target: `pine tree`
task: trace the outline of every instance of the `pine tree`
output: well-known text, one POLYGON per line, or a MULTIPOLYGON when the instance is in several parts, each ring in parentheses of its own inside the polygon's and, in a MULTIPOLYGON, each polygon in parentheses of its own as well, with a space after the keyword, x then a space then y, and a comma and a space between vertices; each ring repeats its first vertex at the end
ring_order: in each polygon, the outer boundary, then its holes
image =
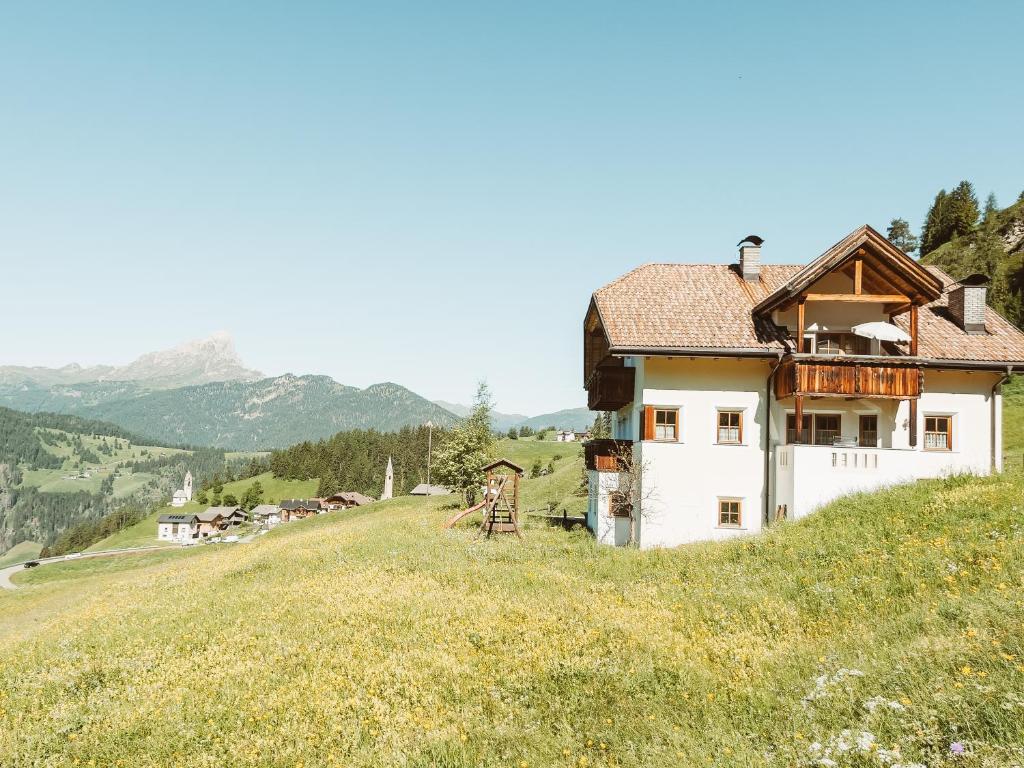
POLYGON ((976 228, 980 214, 978 201, 971 183, 965 180, 960 182, 950 195, 949 216, 949 222, 952 232, 952 236, 963 236, 972 232, 976 228))
POLYGON ((909 255, 911 255, 918 249, 919 241, 917 237, 912 234, 909 223, 905 219, 899 218, 895 218, 890 223, 887 232, 887 237, 895 246, 909 255))
POLYGON ((926 216, 920 239, 920 255, 925 256, 949 240, 950 232, 948 212, 948 202, 949 196, 945 189, 941 189, 937 194, 926 216))
POLYGON ((989 227, 993 226, 996 222, 996 215, 999 211, 996 197, 994 193, 990 193, 986 199, 985 206, 984 206, 982 222, 984 226, 989 227))

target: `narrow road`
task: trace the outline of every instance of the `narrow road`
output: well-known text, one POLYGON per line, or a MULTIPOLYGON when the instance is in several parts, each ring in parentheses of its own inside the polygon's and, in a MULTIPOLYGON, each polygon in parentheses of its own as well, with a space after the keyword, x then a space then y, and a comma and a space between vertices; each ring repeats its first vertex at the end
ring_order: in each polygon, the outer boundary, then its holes
MULTIPOLYGON (((102 557, 160 549, 170 549, 167 547, 152 545, 140 547, 92 552, 83 552, 80 558, 73 558, 71 561, 89 558, 102 557)), ((13 575, 24 570, 24 562, 0 569, 0 588, 11 590, 20 589, 11 579, 13 575)), ((56 563, 69 561, 64 555, 50 558, 36 558, 40 567, 56 563)))

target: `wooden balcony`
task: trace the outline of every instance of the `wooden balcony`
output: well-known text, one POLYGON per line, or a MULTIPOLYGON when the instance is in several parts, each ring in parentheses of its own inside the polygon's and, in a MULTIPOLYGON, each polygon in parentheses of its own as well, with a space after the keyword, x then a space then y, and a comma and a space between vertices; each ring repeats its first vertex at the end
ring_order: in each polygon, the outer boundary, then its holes
POLYGON ((786 357, 781 364, 774 381, 775 398, 780 399, 795 395, 848 397, 855 398, 918 399, 922 390, 922 371, 913 359, 905 361, 898 357, 872 356, 827 357, 806 355, 786 357))
POLYGON ((619 471, 622 467, 621 455, 631 451, 633 443, 629 440, 597 439, 584 442, 584 453, 586 469, 591 470, 612 472, 619 471))
POLYGON ((635 369, 630 367, 603 365, 596 368, 587 384, 588 396, 588 409, 595 411, 616 411, 634 400, 635 369))

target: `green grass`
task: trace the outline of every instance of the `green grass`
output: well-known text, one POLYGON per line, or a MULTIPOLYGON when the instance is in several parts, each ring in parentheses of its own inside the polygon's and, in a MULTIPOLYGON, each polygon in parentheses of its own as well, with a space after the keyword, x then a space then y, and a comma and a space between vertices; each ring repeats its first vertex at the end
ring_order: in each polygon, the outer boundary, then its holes
POLYGON ((223 495, 231 494, 240 500, 246 491, 255 481, 259 481, 264 490, 264 503, 279 503, 282 499, 301 498, 307 498, 315 496, 319 483, 318 479, 306 480, 286 480, 275 477, 271 473, 267 472, 254 477, 223 484, 223 495))
MULTIPOLYGON (((873 734, 884 749, 899 748, 899 762, 943 766, 1005 766, 1022 763, 1024 739, 1024 475, 1017 473, 986 479, 953 478, 847 498, 798 523, 782 525, 759 537, 655 551, 603 548, 584 532, 565 533, 528 518, 523 542, 507 536, 480 539, 470 530, 442 530, 451 498, 406 498, 279 527, 251 544, 162 553, 165 559, 70 577, 78 563, 0 598, 0 712, 0 753, 10 765, 89 764, 231 766, 810 766, 812 741, 834 746, 845 729, 873 734), (955 760, 948 752, 951 741, 963 741, 972 755, 955 760), (826 695, 809 698, 821 679, 826 695)), ((840 766, 881 766, 878 749, 860 752, 840 766)))
MULTIPOLYGON (((172 547, 178 545, 168 542, 158 542, 157 537, 157 520, 160 515, 171 514, 192 513, 202 511, 209 506, 193 501, 178 509, 167 504, 154 511, 139 522, 120 531, 88 547, 86 551, 96 551, 128 548, 158 544, 172 547)), ((224 484, 223 495, 234 494, 239 501, 252 482, 259 480, 264 489, 264 499, 266 503, 275 503, 287 498, 305 498, 315 495, 318 483, 316 479, 303 481, 285 480, 273 477, 271 473, 265 473, 254 477, 224 484)))
MULTIPOLYGON (((101 462, 81 462, 79 454, 66 444, 44 446, 49 452, 64 459, 62 467, 47 469, 28 469, 23 467, 23 479, 20 487, 35 487, 42 492, 67 493, 82 491, 93 493, 98 492, 102 481, 110 475, 123 463, 185 452, 180 449, 130 444, 127 440, 120 440, 121 449, 113 449, 109 456, 97 450, 103 439, 86 435, 78 435, 84 446, 98 455, 101 462), (83 471, 88 471, 91 477, 66 479, 83 471)), ((127 496, 140 489, 156 476, 151 474, 139 473, 133 474, 121 468, 121 475, 114 480, 114 496, 127 496)), ((108 438, 107 443, 113 448, 114 438, 108 438)), ((73 437, 68 433, 59 432, 66 437, 73 437)), ((42 430, 53 433, 59 430, 42 430)))
POLYGON ((15 545, 0 556, 0 568, 4 568, 10 565, 20 562, 37 558, 43 546, 37 542, 29 541, 25 541, 15 545))
POLYGON ((90 558, 77 559, 39 567, 16 574, 12 580, 20 587, 69 581, 76 582, 75 589, 81 589, 81 580, 94 576, 116 574, 166 562, 170 559, 175 559, 184 550, 178 548, 159 551, 132 553, 110 557, 90 558))

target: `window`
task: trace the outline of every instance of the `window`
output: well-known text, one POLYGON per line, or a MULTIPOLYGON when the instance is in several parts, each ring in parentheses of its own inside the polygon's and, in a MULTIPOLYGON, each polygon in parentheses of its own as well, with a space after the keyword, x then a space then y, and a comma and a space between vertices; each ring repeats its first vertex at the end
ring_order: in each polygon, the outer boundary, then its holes
POLYGON ((833 445, 835 438, 840 437, 840 416, 836 414, 814 414, 814 443, 817 445, 833 445))
MULTIPOLYGON (((841 417, 837 414, 804 414, 802 428, 803 444, 827 445, 831 446, 836 438, 841 435, 840 421, 841 417)), ((791 444, 796 443, 796 425, 795 414, 789 413, 787 417, 787 442, 791 444)))
POLYGON ((719 516, 718 523, 719 527, 740 527, 741 523, 741 501, 737 499, 719 499, 719 516))
POLYGON ((818 333, 816 337, 816 353, 823 355, 865 355, 870 354, 870 340, 851 333, 818 333))
POLYGON ((926 416, 924 432, 924 450, 952 450, 952 416, 926 416))
POLYGON ((654 427, 654 439, 661 441, 674 441, 678 439, 678 416, 679 414, 677 409, 654 409, 655 422, 654 427))
MULTIPOLYGON (((786 422, 787 430, 787 443, 791 444, 796 443, 796 418, 794 413, 788 413, 786 422)), ((803 414, 802 423, 803 443, 809 443, 812 435, 812 416, 809 414, 803 414)))
POLYGON ((878 419, 877 415, 861 415, 859 418, 859 426, 858 443, 860 446, 873 447, 877 447, 878 443, 878 419))
POLYGON ((742 442, 742 411, 718 411, 718 418, 717 440, 719 444, 738 444, 742 442))

